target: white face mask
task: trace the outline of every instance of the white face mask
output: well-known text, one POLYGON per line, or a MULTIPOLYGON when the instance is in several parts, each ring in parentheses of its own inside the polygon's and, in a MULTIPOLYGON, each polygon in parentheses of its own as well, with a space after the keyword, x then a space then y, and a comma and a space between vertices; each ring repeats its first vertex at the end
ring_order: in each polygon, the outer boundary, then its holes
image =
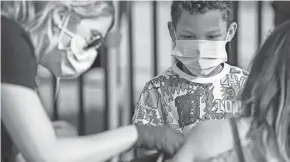
POLYGON ((214 70, 222 63, 226 62, 227 60, 227 55, 225 47, 227 41, 219 41, 197 40, 176 40, 176 44, 175 47, 172 52, 172 56, 173 56, 177 59, 193 74, 199 76, 206 76, 209 74, 214 70))
MULTIPOLYGON (((65 25, 61 28, 61 32, 58 41, 58 50, 56 50, 52 52, 47 54, 41 58, 41 62, 45 67, 49 68, 56 77, 61 78, 71 78, 79 76, 91 67, 97 56, 97 53, 96 48, 83 49, 87 46, 87 43, 85 39, 78 35, 74 34, 67 30, 66 31, 66 26, 68 22, 69 16, 65 21, 65 25), (70 42, 68 46, 69 47, 65 47, 62 43, 61 40, 65 33, 67 35, 70 37, 70 42)), ((96 38, 99 39, 101 38, 96 38)))

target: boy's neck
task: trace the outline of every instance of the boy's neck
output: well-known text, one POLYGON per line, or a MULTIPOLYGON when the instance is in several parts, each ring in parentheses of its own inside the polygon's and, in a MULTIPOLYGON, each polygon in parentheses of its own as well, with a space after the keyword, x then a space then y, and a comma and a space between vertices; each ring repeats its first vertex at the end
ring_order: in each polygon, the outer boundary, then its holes
MULTIPOLYGON (((214 76, 218 74, 223 70, 224 65, 222 62, 220 65, 215 68, 212 72, 205 76, 201 76, 204 77, 210 77, 214 76)), ((178 62, 177 65, 183 72, 189 75, 196 77, 201 77, 199 76, 198 76, 192 73, 180 62, 178 62)))

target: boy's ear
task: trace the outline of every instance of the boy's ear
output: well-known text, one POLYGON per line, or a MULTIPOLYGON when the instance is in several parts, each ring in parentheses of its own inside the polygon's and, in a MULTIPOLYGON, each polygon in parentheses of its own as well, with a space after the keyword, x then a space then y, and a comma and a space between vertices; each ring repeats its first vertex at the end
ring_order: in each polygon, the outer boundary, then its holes
POLYGON ((172 40, 172 42, 175 42, 176 38, 175 35, 175 31, 174 26, 172 22, 168 22, 168 28, 170 36, 172 40))
POLYGON ((233 38, 236 32, 237 28, 237 24, 238 23, 235 22, 231 23, 230 27, 229 25, 228 34, 227 41, 230 42, 233 38))

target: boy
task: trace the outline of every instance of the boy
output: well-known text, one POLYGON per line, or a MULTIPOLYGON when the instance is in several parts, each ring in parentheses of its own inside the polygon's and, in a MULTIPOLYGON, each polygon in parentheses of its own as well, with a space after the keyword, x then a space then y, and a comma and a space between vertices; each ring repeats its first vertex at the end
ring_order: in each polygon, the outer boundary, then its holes
POLYGON ((184 134, 195 125, 201 121, 208 120, 219 120, 232 117, 237 117, 241 114, 240 103, 236 98, 242 90, 248 74, 239 68, 231 66, 226 63, 227 59, 227 54, 225 48, 226 43, 231 41, 235 34, 237 27, 237 23, 231 21, 231 2, 225 1, 173 1, 171 8, 171 14, 172 22, 167 23, 170 35, 175 46, 171 54, 178 61, 173 66, 148 82, 144 88, 137 104, 133 118, 133 123, 156 126, 164 124, 168 124, 172 129, 177 130, 184 134))

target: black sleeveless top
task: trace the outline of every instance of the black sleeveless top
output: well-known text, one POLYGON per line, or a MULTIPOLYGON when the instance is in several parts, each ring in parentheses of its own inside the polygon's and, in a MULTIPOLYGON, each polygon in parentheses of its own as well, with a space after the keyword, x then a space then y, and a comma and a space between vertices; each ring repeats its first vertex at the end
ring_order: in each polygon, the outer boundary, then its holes
MULTIPOLYGON (((32 44, 28 35, 17 23, 1 15, 1 83, 7 83, 26 87, 30 88, 34 90, 36 87, 35 78, 37 69, 37 65, 32 44)), ((12 142, 9 134, 1 120, 1 161, 4 162, 8 161, 12 151, 13 142, 12 142)))

